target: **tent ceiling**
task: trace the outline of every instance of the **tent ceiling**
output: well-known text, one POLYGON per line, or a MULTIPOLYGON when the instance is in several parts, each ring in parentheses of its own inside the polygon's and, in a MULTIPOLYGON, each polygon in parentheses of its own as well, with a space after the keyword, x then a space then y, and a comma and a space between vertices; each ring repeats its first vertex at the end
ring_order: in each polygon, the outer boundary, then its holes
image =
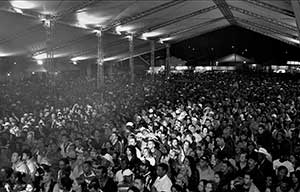
POLYGON ((123 59, 128 57, 128 41, 125 32, 134 33, 136 37, 135 44, 135 55, 143 54, 150 51, 150 43, 143 39, 147 38, 157 41, 156 49, 161 49, 165 46, 158 42, 164 40, 173 43, 228 26, 234 24, 299 47, 299 32, 291 1, 295 0, 278 0, 274 1, 264 0, 175 0, 150 1, 134 0, 117 0, 113 1, 103 0, 56 0, 47 1, 25 0, 9 0, 0 2, 0 57, 24 55, 28 57, 43 58, 46 54, 46 32, 41 20, 46 15, 54 16, 55 20, 54 38, 52 44, 55 58, 82 59, 97 58, 97 38, 93 31, 101 26, 104 30, 104 56, 107 60, 116 59, 123 59), (121 35, 116 33, 116 27, 121 31, 121 35))

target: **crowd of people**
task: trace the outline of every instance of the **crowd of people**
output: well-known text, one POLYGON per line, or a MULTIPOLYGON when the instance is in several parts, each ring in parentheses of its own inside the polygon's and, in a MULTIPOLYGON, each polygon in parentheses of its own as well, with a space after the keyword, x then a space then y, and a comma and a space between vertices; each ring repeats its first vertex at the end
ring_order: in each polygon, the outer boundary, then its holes
POLYGON ((105 78, 105 86, 100 90, 95 89, 95 82, 80 77, 74 78, 62 78, 57 80, 54 87, 47 80, 31 79, 16 82, 12 81, 0 83, 0 191, 7 192, 118 192, 268 192, 300 192, 300 117, 300 83, 296 77, 270 74, 244 74, 232 72, 228 73, 172 74, 166 81, 165 76, 140 77, 133 84, 125 73, 105 78))

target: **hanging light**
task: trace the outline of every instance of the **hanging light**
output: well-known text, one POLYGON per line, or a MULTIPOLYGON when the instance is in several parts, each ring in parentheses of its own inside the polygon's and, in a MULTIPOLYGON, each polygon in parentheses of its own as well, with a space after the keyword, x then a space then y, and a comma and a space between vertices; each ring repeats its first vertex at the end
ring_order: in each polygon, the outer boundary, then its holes
POLYGON ((36 5, 37 7, 36 2, 27 0, 12 0, 11 2, 10 0, 10 4, 15 8, 24 9, 32 9, 36 7, 36 5))
POLYGON ((37 64, 39 65, 43 65, 43 60, 37 60, 37 64))

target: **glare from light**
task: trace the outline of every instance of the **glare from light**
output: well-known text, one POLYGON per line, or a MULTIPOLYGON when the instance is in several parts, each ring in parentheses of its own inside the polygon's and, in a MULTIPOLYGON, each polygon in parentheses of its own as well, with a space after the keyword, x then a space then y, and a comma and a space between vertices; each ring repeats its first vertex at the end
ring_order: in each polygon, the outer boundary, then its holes
POLYGON ((104 58, 103 61, 105 62, 115 60, 119 58, 117 57, 106 57, 108 58, 104 58))
POLYGON ((100 17, 89 14, 85 12, 79 12, 81 13, 77 13, 77 19, 79 23, 80 26, 90 25, 94 24, 94 25, 103 23, 103 22, 107 21, 108 18, 106 17, 100 17))
POLYGON ((152 32, 147 32, 142 34, 142 38, 147 38, 145 39, 149 38, 161 35, 161 33, 159 32, 154 31, 152 32))
POLYGON ((14 7, 13 9, 16 13, 23 14, 23 13, 22 9, 14 7))
POLYGON ((142 35, 141 38, 141 39, 146 40, 148 40, 147 37, 146 37, 142 35))
POLYGON ((34 73, 36 72, 32 72, 32 75, 36 74, 34 73))
POLYGON ((16 63, 18 62, 14 62, 14 65, 18 64, 16 63))
POLYGON ((246 64, 246 61, 243 61, 244 64, 246 64))
MULTIPOLYGON (((281 37, 284 39, 288 40, 288 41, 293 43, 300 44, 300 41, 297 39, 286 37, 281 37)), ((286 53, 287 53, 287 52, 286 51, 286 53)))
POLYGON ((298 61, 287 61, 287 65, 300 65, 300 62, 298 61))
POLYGON ((163 44, 164 42, 169 41, 173 39, 172 37, 168 37, 166 38, 162 38, 158 41, 163 44))
POLYGON ((10 77, 12 75, 9 73, 7 73, 7 76, 10 77))
POLYGON ((37 60, 37 64, 39 65, 43 65, 43 60, 37 60))
POLYGON ((47 58, 47 54, 45 53, 41 54, 39 54, 32 57, 37 60, 46 59, 47 58))
POLYGON ((115 30, 117 34, 122 34, 120 33, 124 32, 130 33, 132 31, 133 27, 129 26, 122 26, 120 25, 116 27, 115 30))
POLYGON ((75 59, 73 62, 74 65, 77 65, 77 61, 75 59))
POLYGON ((89 58, 88 57, 78 56, 80 57, 75 57, 70 60, 74 62, 75 61, 85 60, 89 58))
POLYGON ((32 9, 36 7, 36 3, 35 5, 34 1, 24 0, 13 0, 9 2, 11 3, 11 5, 16 8, 23 9, 32 9))

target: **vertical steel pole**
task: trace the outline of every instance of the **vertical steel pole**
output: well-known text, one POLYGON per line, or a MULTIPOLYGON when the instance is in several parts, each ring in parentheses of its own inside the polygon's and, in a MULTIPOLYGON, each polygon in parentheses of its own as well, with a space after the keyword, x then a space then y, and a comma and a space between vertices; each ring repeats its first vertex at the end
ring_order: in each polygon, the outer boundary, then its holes
POLYGON ((130 55, 129 60, 130 72, 131 78, 131 82, 133 83, 135 78, 134 69, 134 59, 133 55, 134 53, 134 38, 133 33, 131 36, 130 34, 129 41, 129 53, 130 55))
POLYGON ((102 39, 102 35, 103 35, 101 30, 100 29, 97 33, 97 48, 98 46, 97 55, 97 89, 103 88, 104 82, 104 78, 103 61, 103 52, 102 39))
POLYGON ((170 45, 168 42, 166 45, 166 78, 169 78, 170 72, 170 45))
POLYGON ((151 63, 150 61, 151 66, 151 70, 153 71, 151 71, 154 78, 154 74, 155 60, 155 41, 151 40, 150 42, 151 50, 151 61, 150 59, 151 63))

